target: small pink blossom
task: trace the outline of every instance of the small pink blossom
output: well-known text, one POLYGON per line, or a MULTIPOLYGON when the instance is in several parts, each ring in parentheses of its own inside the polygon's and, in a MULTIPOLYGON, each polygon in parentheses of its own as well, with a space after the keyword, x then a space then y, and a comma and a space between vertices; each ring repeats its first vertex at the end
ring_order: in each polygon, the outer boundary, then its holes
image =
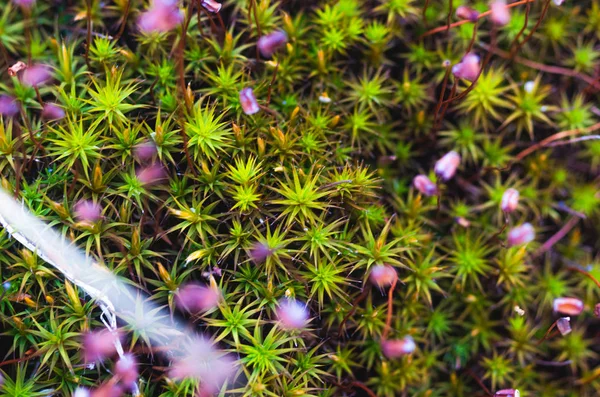
POLYGON ((44 119, 49 120, 58 120, 64 118, 66 114, 63 108, 56 104, 52 103, 46 103, 43 107, 42 112, 41 114, 44 119))
POLYGON ((309 313, 306 307, 306 305, 294 299, 288 299, 286 298, 279 302, 276 311, 276 316, 281 325, 285 329, 304 329, 309 321, 309 313))
POLYGON ((106 330, 100 330, 98 331, 93 331, 88 333, 83 336, 83 341, 84 361, 88 363, 92 362, 101 361, 114 355, 116 351, 116 343, 119 342, 122 337, 120 331, 113 332, 106 330))
POLYGON ((564 0, 553 0, 553 1, 556 6, 561 6, 564 2, 564 0))
POLYGON ((130 386, 136 382, 139 376, 139 373, 137 367, 137 361, 132 354, 125 354, 119 359, 115 365, 115 374, 119 376, 119 378, 123 384, 130 386))
POLYGON ((249 255, 252 261, 253 261, 257 264, 264 262, 267 258, 273 254, 272 249, 265 243, 260 242, 256 242, 251 249, 249 255))
POLYGON ((157 32, 167 32, 174 29, 183 22, 184 15, 179 8, 177 1, 161 0, 155 0, 149 9, 141 14, 138 20, 138 26, 141 31, 146 33, 157 32))
POLYGON ((77 387, 74 391, 73 396, 71 397, 91 397, 91 393, 88 389, 81 387, 77 387))
POLYGON ((91 397, 121 397, 124 393, 123 387, 119 385, 114 381, 110 381, 105 384, 99 387, 91 392, 91 397))
POLYGON ((175 297, 177 305, 184 309, 193 313, 196 313, 209 310, 217 306, 220 298, 220 295, 218 291, 209 287, 195 283, 188 283, 179 289, 175 297))
POLYGON ((493 23, 500 26, 503 26, 509 23, 510 19, 510 13, 505 0, 494 0, 491 4, 490 9, 491 13, 490 18, 493 23))
POLYGON ((10 67, 8 69, 8 74, 11 76, 15 76, 22 70, 26 69, 28 67, 27 66, 24 62, 20 61, 18 61, 10 67))
POLYGON ((76 219, 81 222, 92 223, 96 222, 102 218, 102 208, 99 204, 89 200, 80 200, 75 204, 74 209, 76 219))
POLYGON ((584 307, 584 303, 580 299, 569 297, 562 297, 554 299, 553 304, 553 309, 555 312, 571 316, 576 316, 582 313, 584 307))
POLYGON ((0 115, 8 117, 12 117, 16 115, 19 111, 19 106, 15 99, 9 96, 5 95, 0 95, 0 115))
POLYGON ((460 155, 454 151, 450 151, 440 159, 436 163, 434 169, 436 175, 440 178, 445 181, 450 180, 454 176, 459 165, 461 160, 460 155))
POLYGON ((436 195, 438 190, 436 184, 429 179, 426 175, 417 175, 413 180, 413 184, 416 189, 422 194, 427 196, 431 196, 436 195))
POLYGON ((369 277, 371 282, 381 288, 386 287, 397 281, 398 277, 396 270, 392 266, 388 265, 375 265, 371 270, 369 277))
POLYGON ((165 169, 161 164, 157 163, 153 163, 148 166, 141 168, 137 170, 136 175, 138 179, 142 184, 147 185, 152 185, 157 183, 163 180, 167 177, 165 169))
POLYGON ((556 324, 557 328, 561 334, 562 336, 569 334, 572 330, 570 324, 570 317, 562 317, 557 320, 556 324))
POLYGON ((513 188, 508 188, 504 193, 502 197, 501 204, 500 206, 502 211, 506 213, 510 213, 516 210, 519 200, 519 195, 520 197, 519 191, 513 188))
POLYGON ((266 58, 270 58, 278 49, 282 47, 286 44, 288 39, 286 33, 282 31, 276 31, 261 37, 258 41, 257 45, 262 55, 266 58))
POLYGON ((245 114, 250 115, 254 114, 260 111, 260 108, 257 101, 252 88, 247 87, 241 90, 239 94, 240 103, 245 114))
POLYGON ((497 391, 494 395, 494 397, 520 397, 520 393, 518 389, 504 389, 497 391))
POLYGON ((152 159, 157 153, 157 148, 155 143, 151 141, 147 140, 138 145, 134 149, 134 155, 138 160, 143 161, 147 161, 152 159))
POLYGON ((27 67, 21 76, 21 82, 25 85, 37 87, 45 84, 52 79, 52 75, 51 70, 49 66, 42 64, 35 64, 27 67))
POLYGON ((472 22, 473 22, 477 21, 480 13, 478 11, 468 7, 464 6, 459 6, 456 10, 456 15, 459 19, 468 20, 472 22))
POLYGON ((221 10, 222 6, 222 4, 214 0, 202 0, 201 5, 207 10, 212 13, 217 13, 221 10))
POLYGON ((383 340, 381 343, 383 354, 387 357, 391 359, 397 358, 405 355, 413 353, 416 348, 416 345, 413 338, 410 336, 405 336, 404 338, 395 340, 383 340))
POLYGON ((512 229, 508 232, 507 241, 508 246, 516 246, 529 243, 535 239, 535 231, 533 227, 530 223, 525 223, 512 229))
POLYGON ((471 53, 467 53, 459 63, 453 66, 452 72, 457 78, 461 78, 472 82, 476 80, 480 72, 481 67, 480 63, 480 59, 478 55, 471 53))

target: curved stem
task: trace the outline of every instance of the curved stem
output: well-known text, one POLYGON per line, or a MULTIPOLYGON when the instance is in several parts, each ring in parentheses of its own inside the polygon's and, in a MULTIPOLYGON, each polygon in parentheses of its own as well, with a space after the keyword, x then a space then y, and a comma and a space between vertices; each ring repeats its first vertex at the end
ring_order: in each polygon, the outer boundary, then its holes
POLYGON ((389 290, 388 295, 388 307, 387 316, 386 320, 385 327, 382 334, 382 340, 388 339, 387 338, 387 337, 391 328, 391 324, 393 313, 393 293, 395 288, 397 284, 397 277, 392 283, 389 290))

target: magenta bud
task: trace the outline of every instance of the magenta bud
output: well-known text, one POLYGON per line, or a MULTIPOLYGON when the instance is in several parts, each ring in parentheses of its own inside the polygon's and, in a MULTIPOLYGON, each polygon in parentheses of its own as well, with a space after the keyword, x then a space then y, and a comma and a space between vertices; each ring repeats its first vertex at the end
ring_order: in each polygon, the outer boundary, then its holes
POLYGON ((466 20, 473 22, 477 21, 480 13, 478 11, 468 7, 464 6, 459 6, 456 10, 456 15, 459 19, 466 20))
POLYGON ((518 389, 504 389, 497 391, 494 395, 494 397, 520 397, 520 393, 518 389))
POLYGON ((273 251, 264 243, 256 242, 253 246, 251 250, 249 255, 252 261, 253 261, 257 264, 264 262, 267 258, 273 254, 273 251))
POLYGON ((381 288, 386 287, 397 281, 398 276, 396 270, 392 266, 388 265, 377 265, 372 267, 369 277, 370 281, 375 285, 381 288))
POLYGON ((571 316, 576 316, 581 314, 584 308, 584 303, 580 299, 568 297, 562 297, 554 299, 553 304, 553 309, 555 312, 571 316))
POLYGON ((535 231, 533 227, 530 223, 525 223, 512 229, 508 232, 507 241, 508 246, 516 246, 529 243, 535 239, 535 231))
POLYGON ((440 159, 436 163, 434 169, 436 175, 443 180, 446 181, 450 179, 454 176, 459 165, 461 160, 460 155, 454 151, 450 151, 440 159))
POLYGON ((220 299, 220 295, 218 291, 212 288, 195 283, 189 283, 180 288, 175 297, 178 306, 192 313, 196 313, 206 311, 216 307, 220 299))
POLYGON ((147 185, 152 185, 157 183, 163 180, 167 177, 165 169, 161 164, 157 163, 153 163, 148 166, 141 168, 137 170, 136 175, 138 179, 142 184, 147 185))
POLYGON ((253 92, 252 88, 244 88, 239 92, 239 97, 243 112, 248 115, 254 114, 260 111, 260 108, 253 92))
POLYGON ((510 20, 510 13, 505 0, 494 0, 491 4, 490 9, 491 13, 490 18, 493 23, 500 26, 503 26, 508 24, 510 20))
POLYGON ((41 114, 44 119, 49 120, 58 120, 64 118, 66 114, 62 107, 59 106, 53 103, 48 103, 44 104, 43 109, 41 114))
POLYGON ((137 367, 137 361, 132 354, 125 354, 119 359, 115 365, 115 374, 118 375, 121 382, 125 384, 130 386, 136 382, 138 378, 139 374, 137 367))
POLYGON ((49 66, 42 64, 36 64, 26 68, 21 76, 21 82, 25 85, 32 86, 36 87, 44 84, 51 80, 52 76, 51 70, 49 66))
POLYGON ((569 334, 572 330, 570 324, 570 317, 562 317, 557 320, 556 324, 557 328, 561 334, 562 336, 569 334))
POLYGON ((217 13, 221 10, 222 4, 214 0, 202 0, 201 5, 208 11, 212 13, 217 13))
POLYGON ((257 45, 261 53, 264 57, 269 58, 280 48, 286 44, 288 39, 286 33, 282 31, 276 31, 261 37, 258 41, 257 45))
POLYGON ((78 221, 83 222, 90 223, 94 223, 102 218, 102 209, 100 205, 89 200, 81 200, 76 203, 74 207, 75 217, 78 221))
POLYGON ((510 188, 504 192, 502 198, 500 207, 502 211, 506 213, 510 213, 516 210, 518 203, 520 194, 516 189, 510 188))
POLYGON ((306 305, 294 299, 287 299, 287 298, 280 301, 276 310, 276 316, 282 328, 290 330, 293 329, 304 329, 309 321, 309 313, 306 307, 306 305))
POLYGON ((9 96, 5 95, 0 95, 0 115, 8 117, 12 117, 16 115, 19 111, 19 106, 15 99, 9 96))
POLYGON ((138 20, 138 26, 141 31, 146 33, 157 32, 167 32, 174 29, 183 22, 183 14, 178 6, 177 1, 169 1, 164 0, 160 1, 154 1, 149 9, 141 14, 138 20))
POLYGON ((472 82, 476 80, 480 72, 481 67, 480 63, 480 59, 478 55, 471 53, 467 53, 459 63, 453 66, 452 72, 457 78, 461 78, 472 82))
POLYGON ((385 340, 381 342, 382 351, 385 356, 391 359, 398 358, 405 355, 413 353, 416 348, 416 344, 411 336, 405 336, 404 338, 395 340, 385 340))
POLYGON ((431 196, 436 195, 438 190, 436 184, 429 179, 426 175, 417 175, 413 180, 413 186, 422 194, 427 196, 431 196))
POLYGON ((11 76, 15 76, 22 70, 26 69, 28 67, 27 66, 24 62, 20 61, 18 61, 10 67, 8 69, 8 74, 11 76))
POLYGON ((148 140, 138 145, 134 149, 134 155, 138 160, 143 161, 147 161, 152 159, 157 153, 157 148, 155 143, 148 140))
POLYGON ((594 311, 594 315, 598 318, 600 318, 600 303, 599 303, 595 305, 594 311))
POLYGON ((101 330, 97 331, 93 331, 88 333, 83 336, 83 341, 84 361, 88 363, 92 362, 101 361, 114 355, 116 351, 116 346, 122 336, 119 331, 112 332, 107 330, 101 330))

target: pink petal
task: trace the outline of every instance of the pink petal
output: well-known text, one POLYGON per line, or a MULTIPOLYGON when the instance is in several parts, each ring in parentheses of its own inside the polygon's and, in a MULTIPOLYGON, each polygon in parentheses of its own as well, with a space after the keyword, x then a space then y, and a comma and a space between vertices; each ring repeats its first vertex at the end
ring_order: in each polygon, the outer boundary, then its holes
POLYGON ((493 23, 500 26, 503 26, 509 23, 510 19, 510 13, 505 0, 496 0, 492 2, 490 9, 491 13, 490 19, 493 23))
POLYGON ((12 117, 19 113, 19 106, 15 99, 9 96, 5 95, 0 95, 0 115, 8 117, 12 117))
POLYGON ((454 75, 458 78, 462 78, 472 82, 476 80, 479 74, 481 69, 479 56, 469 53, 461 60, 461 62, 453 66, 452 71, 454 75))
POLYGON ((155 143, 148 140, 138 145, 134 149, 134 155, 138 160, 143 161, 151 160, 157 153, 157 148, 155 143))
POLYGON ((392 266, 388 265, 377 265, 372 268, 369 276, 372 283, 380 287, 380 288, 389 286, 390 285, 397 280, 398 276, 396 270, 392 266))
POLYGON ((382 350, 385 356, 389 358, 397 358, 409 354, 413 353, 416 348, 416 344, 411 336, 405 336, 404 338, 395 340, 385 340, 381 342, 382 350))
POLYGON ((212 13, 217 13, 221 10, 222 4, 221 4, 214 0, 202 0, 201 5, 207 10, 212 13))
POLYGON ((309 321, 309 313, 306 307, 306 305, 294 299, 288 299, 286 298, 279 302, 276 311, 276 315, 278 320, 284 329, 304 329, 309 321))
POLYGON ((501 211, 508 213, 512 212, 517 209, 520 194, 516 189, 510 188, 504 192, 502 197, 501 204, 501 211))
POLYGON ((508 232, 507 241, 508 246, 516 246, 529 243, 535 239, 535 231, 533 227, 530 223, 526 223, 512 229, 508 232))
POLYGON ((252 88, 245 88, 240 91, 239 96, 240 102, 243 110, 245 114, 250 115, 254 114, 260 111, 260 108, 253 92, 252 88))
POLYGON ((166 178, 166 172, 163 166, 157 162, 146 167, 139 169, 136 173, 137 178, 142 184, 147 185, 152 185, 157 183, 166 178))
POLYGON ((217 306, 220 298, 220 293, 212 288, 195 283, 189 283, 180 288, 175 297, 178 306, 193 313, 209 310, 217 306))
POLYGON ((102 218, 102 209, 100 205, 89 200, 81 200, 75 204, 74 210, 76 219, 81 222, 94 223, 102 218))
POLYGON ((23 73, 21 77, 21 82, 26 85, 31 86, 39 86, 44 84, 48 82, 52 77, 51 70, 49 66, 41 64, 37 64, 28 67, 23 73))
POLYGON ((432 196, 436 194, 438 190, 436 184, 431 181, 427 176, 423 175, 417 175, 413 180, 413 184, 416 189, 422 194, 428 196, 432 196))
POLYGON ((455 151, 451 151, 445 155, 439 160, 436 163, 434 168, 436 175, 445 181, 449 180, 454 176, 459 165, 461 160, 460 156, 455 151))
POLYGON ((114 355, 116 351, 116 347, 115 345, 122 337, 122 336, 119 330, 114 333, 107 330, 102 330, 98 331, 93 331, 88 333, 83 336, 83 341, 84 361, 88 363, 92 362, 101 361, 114 355))
POLYGON ((61 119, 65 117, 65 112, 62 107, 58 106, 57 104, 51 103, 46 103, 43 107, 42 114, 41 114, 44 119, 49 120, 57 120, 61 119))

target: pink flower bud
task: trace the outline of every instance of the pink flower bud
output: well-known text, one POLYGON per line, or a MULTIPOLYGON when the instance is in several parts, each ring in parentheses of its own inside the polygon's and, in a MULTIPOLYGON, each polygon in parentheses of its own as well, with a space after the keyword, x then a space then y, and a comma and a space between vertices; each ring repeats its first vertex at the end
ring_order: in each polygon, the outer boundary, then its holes
POLYGON ((119 376, 119 378, 123 384, 130 386, 136 382, 138 378, 139 374, 137 367, 137 361, 132 354, 125 354, 119 359, 115 365, 115 374, 119 376))
POLYGON ((530 223, 525 223, 512 229, 508 232, 507 241, 508 246, 515 246, 529 243, 535 239, 535 231, 533 227, 530 223))
POLYGON ((476 80, 480 72, 481 67, 480 63, 480 59, 478 55, 471 53, 467 53, 459 63, 453 66, 452 72, 457 78, 461 78, 472 82, 476 80))
POLYGON ((500 26, 503 26, 509 23, 510 19, 510 13, 505 0, 494 0, 490 7, 491 14, 490 18, 493 23, 500 26))
POLYGON ((157 153, 157 148, 155 143, 151 141, 147 140, 146 141, 138 145, 134 148, 134 155, 138 160, 143 161, 147 161, 152 159, 157 153))
POLYGON ((249 254, 251 260, 258 264, 264 262, 267 258, 273 254, 273 251, 264 243, 256 242, 253 246, 249 254))
POLYGON ((212 288, 195 283, 189 283, 179 289, 175 297, 177 305, 186 310, 192 313, 196 313, 209 310, 217 306, 220 298, 220 295, 218 291, 212 288))
POLYGON ((149 9, 141 14, 138 20, 138 26, 141 31, 146 33, 157 32, 167 32, 174 29, 183 22, 184 17, 176 1, 161 0, 163 1, 154 1, 149 9))
POLYGON ((73 397, 91 397, 91 394, 89 390, 85 388, 81 387, 78 387, 74 390, 73 397))
POLYGON ((497 391, 494 395, 494 397, 520 397, 520 393, 518 389, 504 389, 497 391))
POLYGON ((427 176, 423 175, 417 175, 413 180, 413 184, 416 189, 422 194, 427 196, 431 196, 436 195, 438 190, 436 184, 431 181, 427 176))
POLYGON ((124 393, 123 388, 114 381, 110 381, 96 389, 91 392, 91 397, 121 397, 124 393))
POLYGON ((473 22, 477 21, 480 13, 477 11, 468 7, 464 6, 459 6, 456 10, 456 15, 459 19, 468 20, 472 22, 473 22))
POLYGON ((90 223, 94 223, 102 218, 102 209, 100 205, 89 200, 80 200, 75 204, 74 209, 76 219, 81 222, 90 223))
POLYGON ((5 95, 0 95, 0 115, 7 117, 12 117, 16 115, 19 111, 19 106, 15 99, 9 96, 5 95))
POLYGON ((201 5, 207 10, 212 13, 218 13, 220 10, 222 6, 223 5, 214 0, 202 0, 201 5))
POLYGON ((44 119, 49 120, 57 120, 61 119, 65 117, 65 112, 62 107, 58 106, 57 104, 51 103, 48 103, 44 104, 43 109, 41 114, 44 119))
POLYGON ((253 92, 252 88, 245 88, 240 91, 239 96, 240 102, 243 110, 245 114, 250 115, 254 114, 260 111, 260 108, 253 92))
POLYGON ((594 315, 598 318, 600 318, 600 303, 599 303, 595 305, 594 311, 594 315))
POLYGON ((553 1, 556 6, 561 6, 564 2, 564 0, 553 0, 553 1))
POLYGON ((372 283, 376 285, 381 288, 386 287, 390 285, 397 280, 398 276, 396 270, 392 266, 388 265, 375 265, 371 270, 369 277, 372 283))
POLYGON ((581 314, 584 308, 584 303, 580 299, 568 297, 555 298, 553 304, 553 309, 555 312, 571 316, 576 316, 581 314))
POLYGON ((266 58, 270 58, 278 49, 282 47, 286 44, 288 39, 286 33, 282 31, 276 31, 261 37, 258 41, 257 45, 262 55, 266 58))
POLYGON ((157 183, 166 178, 166 172, 164 168, 160 163, 154 163, 146 167, 140 168, 136 173, 137 178, 142 184, 147 185, 152 185, 157 183))
POLYGON ((572 330, 570 324, 570 317, 563 317, 558 319, 556 324, 557 328, 559 331, 563 336, 569 334, 572 330))
POLYGON ((41 64, 36 64, 26 68, 21 77, 21 82, 25 85, 37 87, 46 83, 52 78, 51 70, 49 66, 41 64))
POLYGON ((276 310, 276 316, 281 325, 285 329, 300 329, 305 328, 309 320, 309 314, 306 305, 294 299, 284 299, 280 301, 276 310))
POLYGON ((107 330, 100 330, 87 333, 83 337, 84 361, 88 363, 92 362, 101 361, 115 354, 116 350, 116 343, 119 342, 122 336, 119 331, 114 332, 114 333, 107 330))
POLYGON ((404 338, 395 340, 385 340, 381 342, 382 351, 385 356, 392 359, 400 357, 409 354, 413 353, 416 348, 416 344, 411 336, 405 336, 404 338))
POLYGON ((8 69, 8 74, 11 76, 16 76, 18 72, 27 68, 27 66, 24 62, 20 61, 18 61, 10 67, 8 69))
POLYGON ((450 179, 454 176, 459 165, 461 160, 460 155, 454 151, 450 151, 440 159, 436 163, 434 169, 436 175, 443 180, 446 181, 450 179))
POLYGON ((512 188, 508 188, 504 193, 502 197, 501 204, 500 206, 502 211, 506 213, 511 213, 517 208, 519 199, 519 191, 512 188))

